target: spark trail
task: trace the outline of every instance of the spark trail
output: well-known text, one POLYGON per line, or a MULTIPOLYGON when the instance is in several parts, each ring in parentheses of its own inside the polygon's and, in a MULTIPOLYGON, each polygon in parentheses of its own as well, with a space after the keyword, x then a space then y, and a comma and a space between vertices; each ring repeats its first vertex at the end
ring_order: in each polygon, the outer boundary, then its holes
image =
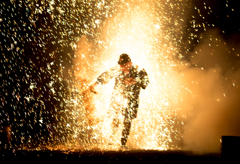
POLYGON ((228 40, 233 32, 239 31, 239 27, 234 19, 238 17, 239 13, 233 0, 220 3, 188 0, 117 0, 113 1, 97 0, 66 1, 58 0, 45 1, 33 0, 10 0, 0 4, 1 21, 1 42, 0 77, 1 96, 0 125, 2 130, 6 124, 11 126, 13 136, 8 148, 21 147, 25 149, 35 148, 39 150, 44 148, 75 151, 88 149, 117 150, 118 139, 120 130, 116 136, 115 145, 111 147, 107 145, 109 137, 111 119, 107 116, 114 83, 113 79, 109 84, 98 87, 96 96, 89 92, 88 88, 102 72, 117 64, 120 53, 128 53, 132 59, 133 63, 145 68, 149 75, 150 83, 146 90, 141 90, 138 117, 133 122, 129 139, 127 144, 132 149, 179 149, 183 145, 192 150, 198 149, 216 151, 219 143, 219 138, 222 134, 239 135, 237 131, 238 114, 239 98, 239 50, 235 36, 228 40), (207 118, 211 118, 209 122, 203 122, 207 118), (224 24, 231 24, 230 27, 224 24))
MULTIPOLYGON (((143 2, 142 4, 136 5, 128 5, 124 12, 117 13, 103 28, 103 40, 98 40, 98 42, 104 42, 106 47, 102 49, 101 56, 98 53, 95 60, 93 66, 86 67, 85 72, 90 72, 92 71, 87 69, 95 69, 96 74, 92 76, 87 76, 89 81, 94 81, 97 75, 111 67, 116 65, 120 53, 128 53, 132 59, 132 61, 141 67, 146 69, 149 75, 150 83, 146 91, 142 91, 140 94, 140 106, 137 119, 133 121, 133 125, 128 143, 131 148, 140 149, 159 149, 163 150, 167 149, 178 148, 173 143, 171 147, 170 144, 172 141, 172 136, 180 140, 179 130, 175 126, 176 114, 176 110, 171 108, 171 104, 170 100, 174 96, 172 89, 173 82, 172 77, 172 67, 176 65, 173 59, 172 50, 173 52, 174 47, 165 43, 168 36, 163 36, 163 24, 152 4, 143 2)), ((106 117, 108 111, 111 94, 113 86, 113 81, 105 86, 100 87, 96 96, 89 96, 93 98, 87 103, 92 103, 91 112, 91 120, 96 123, 92 126, 99 148, 108 149, 106 145, 109 139, 111 118, 106 117)), ((73 115, 79 115, 80 118, 85 116, 76 109, 76 113, 73 115)), ((91 62, 92 59, 84 60, 82 58, 77 62, 91 62)), ((115 141, 116 145, 119 141, 121 135, 119 130, 118 136, 115 141)), ((91 45, 83 38, 79 44, 87 43, 87 46, 91 45)), ((84 78, 81 73, 77 71, 76 75, 84 78)), ((80 50, 82 55, 89 55, 80 50)))

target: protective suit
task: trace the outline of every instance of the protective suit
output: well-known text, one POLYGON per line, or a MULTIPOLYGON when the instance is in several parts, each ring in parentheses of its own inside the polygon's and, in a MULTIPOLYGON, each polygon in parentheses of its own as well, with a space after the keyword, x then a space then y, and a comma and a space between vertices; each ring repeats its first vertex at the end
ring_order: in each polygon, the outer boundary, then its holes
POLYGON ((121 139, 121 143, 123 146, 126 144, 128 136, 130 132, 132 118, 133 119, 137 117, 137 115, 139 104, 139 96, 141 88, 144 89, 146 88, 149 82, 148 76, 146 71, 144 70, 146 69, 141 69, 136 65, 131 65, 130 69, 128 74, 124 74, 119 65, 118 65, 101 74, 97 79, 96 83, 99 84, 104 84, 109 83, 110 79, 115 78, 115 83, 110 104, 110 110, 112 110, 114 114, 112 125, 113 131, 113 133, 115 133, 118 127, 119 123, 119 117, 118 117, 121 112, 124 117, 122 135, 121 139), (128 79, 133 77, 134 81, 135 81, 133 85, 129 85, 124 82, 128 79))

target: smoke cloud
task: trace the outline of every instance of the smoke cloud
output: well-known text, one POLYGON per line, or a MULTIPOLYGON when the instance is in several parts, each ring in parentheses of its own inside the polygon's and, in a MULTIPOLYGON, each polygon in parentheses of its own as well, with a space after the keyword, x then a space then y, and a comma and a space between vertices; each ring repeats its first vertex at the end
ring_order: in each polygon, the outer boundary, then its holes
POLYGON ((181 99, 176 107, 181 108, 181 114, 186 115, 185 125, 183 127, 183 144, 185 149, 201 152, 219 152, 221 148, 221 144, 220 142, 221 136, 226 135, 235 136, 240 135, 239 126, 240 112, 239 108, 240 104, 239 98, 240 94, 239 86, 240 76, 239 60, 236 60, 237 55, 231 50, 238 51, 232 47, 236 46, 224 40, 220 35, 218 30, 210 30, 204 34, 204 35, 201 43, 195 47, 195 48, 191 55, 190 63, 194 63, 195 67, 185 66, 175 76, 178 89, 183 93, 179 99, 181 99))
MULTIPOLYGON (((151 82, 147 90, 141 92, 142 97, 138 117, 133 123, 128 143, 131 148, 142 147, 150 147, 151 142, 155 147, 158 134, 156 138, 152 137, 160 128, 156 128, 162 120, 158 119, 157 115, 162 112, 160 108, 177 111, 177 116, 171 116, 179 119, 182 136, 181 140, 174 140, 172 144, 177 144, 181 148, 198 152, 219 152, 221 148, 220 136, 227 135, 236 136, 240 135, 239 127, 240 111, 239 109, 240 103, 239 99, 240 95, 239 85, 240 77, 240 64, 237 45, 233 42, 234 38, 227 40, 221 37, 219 29, 208 29, 201 37, 200 42, 189 55, 190 59, 185 61, 186 65, 176 66, 176 72, 171 74, 166 67, 170 67, 170 63, 162 64, 164 56, 159 57, 158 53, 147 56, 141 55, 155 60, 149 64, 146 59, 139 63, 147 68, 151 82), (163 107, 163 99, 169 100, 170 107, 163 107), (150 93, 151 98, 145 99, 146 93, 150 93), (149 111, 151 118, 146 116, 147 109, 149 111), (156 85, 152 85, 154 81, 154 77, 156 80, 156 85), (170 92, 166 92, 170 90, 168 86, 172 87, 170 92), (161 70, 156 69, 160 65, 161 70), (173 85, 169 83, 172 79, 173 85), (143 122, 146 120, 150 122, 147 123, 143 122), (144 138, 148 141, 143 142, 144 138), (167 75, 167 78, 162 77, 167 75)), ((75 66, 76 76, 80 79, 86 79, 89 83, 95 80, 98 75, 117 63, 118 55, 123 51, 123 47, 129 47, 132 43, 128 45, 116 44, 121 39, 120 35, 112 40, 117 42, 108 41, 115 36, 111 32, 116 33, 115 26, 111 26, 113 29, 109 30, 108 26, 113 25, 110 23, 103 27, 103 41, 101 41, 106 50, 91 58, 91 56, 94 45, 90 43, 84 35, 79 42, 77 58, 75 58, 75 66)), ((93 96, 93 100, 95 107, 93 114, 102 122, 104 121, 104 116, 107 112, 112 91, 113 85, 113 80, 110 85, 102 86, 98 89, 98 94, 93 96)), ((138 55, 149 53, 147 51, 143 53, 137 53, 134 57, 134 51, 130 49, 126 52, 130 54, 135 62, 142 58, 138 55)), ((122 27, 118 22, 112 22, 120 26, 116 26, 124 32, 129 31, 122 27)), ((173 133, 173 129, 169 128, 169 133, 173 133)), ((147 44, 143 42, 140 47, 147 44)), ((161 35, 157 39, 162 40, 161 35)), ((132 47, 137 48, 134 43, 132 47)), ((168 139, 162 139, 161 142, 168 139)))

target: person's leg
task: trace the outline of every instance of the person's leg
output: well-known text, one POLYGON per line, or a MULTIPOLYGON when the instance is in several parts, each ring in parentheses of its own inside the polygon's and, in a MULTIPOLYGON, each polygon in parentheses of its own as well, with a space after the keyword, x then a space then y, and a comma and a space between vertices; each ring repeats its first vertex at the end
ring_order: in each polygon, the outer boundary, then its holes
POLYGON ((119 124, 119 119, 115 117, 115 119, 114 117, 111 125, 112 129, 112 134, 115 134, 118 128, 119 124))
POLYGON ((126 145, 128 137, 130 132, 131 126, 131 121, 132 121, 130 117, 126 117, 125 115, 123 123, 123 128, 121 140, 121 145, 124 146, 126 145))
POLYGON ((111 125, 110 141, 109 145, 110 143, 110 145, 113 144, 114 138, 115 135, 119 126, 119 119, 116 114, 113 118, 111 125))

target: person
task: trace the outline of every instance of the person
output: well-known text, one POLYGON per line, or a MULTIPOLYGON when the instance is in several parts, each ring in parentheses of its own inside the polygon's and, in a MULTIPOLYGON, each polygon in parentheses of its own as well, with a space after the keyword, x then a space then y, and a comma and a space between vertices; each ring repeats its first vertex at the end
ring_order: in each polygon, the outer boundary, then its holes
POLYGON ((114 135, 118 127, 119 123, 119 116, 121 112, 124 117, 123 124, 123 128, 121 140, 121 148, 127 148, 126 144, 130 131, 132 120, 137 117, 137 115, 139 104, 139 98, 140 90, 146 88, 149 82, 148 75, 145 69, 140 69, 138 65, 133 65, 131 59, 128 54, 124 53, 120 55, 118 62, 119 64, 109 70, 104 72, 99 76, 94 84, 90 86, 90 91, 95 92, 95 87, 100 84, 104 84, 108 83, 111 79, 115 77, 115 83, 110 104, 110 110, 112 110, 114 114, 112 124, 112 131, 114 135))

